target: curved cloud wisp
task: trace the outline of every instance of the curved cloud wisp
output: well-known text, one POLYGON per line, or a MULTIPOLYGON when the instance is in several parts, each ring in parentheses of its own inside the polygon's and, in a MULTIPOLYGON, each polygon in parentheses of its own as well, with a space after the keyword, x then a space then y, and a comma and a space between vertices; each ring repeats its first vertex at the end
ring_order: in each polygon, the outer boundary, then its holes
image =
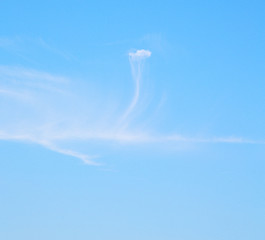
POLYGON ((126 110, 122 117, 122 121, 125 121, 130 114, 134 109, 138 101, 140 93, 140 84, 142 76, 143 67, 143 63, 145 59, 150 57, 151 55, 151 51, 142 49, 143 50, 138 50, 135 52, 130 52, 129 54, 129 58, 131 69, 133 79, 135 83, 135 89, 133 98, 129 106, 126 110))

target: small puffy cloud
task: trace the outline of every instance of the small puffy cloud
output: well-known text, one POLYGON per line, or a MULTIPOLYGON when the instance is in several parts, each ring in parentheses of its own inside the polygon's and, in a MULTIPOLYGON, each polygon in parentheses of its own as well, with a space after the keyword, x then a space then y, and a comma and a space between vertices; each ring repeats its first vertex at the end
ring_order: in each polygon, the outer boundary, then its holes
POLYGON ((129 55, 133 60, 138 59, 136 60, 147 58, 151 56, 151 51, 143 49, 139 50, 135 51, 137 52, 130 52, 129 55))

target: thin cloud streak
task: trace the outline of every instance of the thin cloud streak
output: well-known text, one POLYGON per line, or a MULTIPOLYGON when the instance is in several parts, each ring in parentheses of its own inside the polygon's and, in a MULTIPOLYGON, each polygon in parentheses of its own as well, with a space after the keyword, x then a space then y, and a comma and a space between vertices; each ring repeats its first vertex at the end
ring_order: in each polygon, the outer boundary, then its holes
POLYGON ((48 149, 61 154, 69 156, 82 160, 84 164, 96 166, 101 166, 102 164, 95 162, 92 159, 98 158, 98 156, 89 156, 85 154, 81 153, 71 150, 67 149, 63 149, 54 145, 50 143, 41 143, 43 144, 40 144, 48 149))
POLYGON ((98 156, 89 156, 85 154, 81 153, 68 149, 64 149, 59 147, 55 145, 51 142, 46 139, 47 140, 41 140, 29 135, 10 135, 0 132, 0 140, 15 141, 21 142, 32 143, 37 144, 50 150, 58 153, 76 158, 82 160, 84 164, 96 166, 101 166, 102 164, 95 162, 92 159, 98 158, 98 156))
POLYGON ((88 165, 97 166, 103 165, 93 160, 99 157, 97 156, 89 156, 85 154, 72 150, 59 147, 55 144, 58 140, 63 141, 73 141, 77 140, 88 141, 98 141, 107 143, 110 142, 114 142, 122 144, 153 144, 157 143, 161 144, 174 143, 210 143, 214 144, 218 143, 239 144, 260 144, 264 145, 265 143, 264 141, 257 141, 241 138, 230 137, 222 138, 192 138, 184 136, 179 135, 163 136, 155 136, 144 134, 117 133, 109 134, 102 134, 94 135, 83 133, 82 135, 78 134, 56 136, 49 136, 45 139, 40 139, 29 134, 19 135, 10 135, 0 132, 0 140, 5 140, 32 143, 40 145, 52 151, 79 159, 84 163, 88 165))

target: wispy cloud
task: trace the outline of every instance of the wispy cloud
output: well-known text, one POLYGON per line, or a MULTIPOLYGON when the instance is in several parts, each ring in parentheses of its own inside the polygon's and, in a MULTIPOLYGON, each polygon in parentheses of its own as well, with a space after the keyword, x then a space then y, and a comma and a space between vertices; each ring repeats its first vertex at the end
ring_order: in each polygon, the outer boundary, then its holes
POLYGON ((26 81, 43 82, 43 81, 47 82, 51 82, 64 83, 68 82, 68 79, 64 77, 52 74, 45 72, 37 71, 33 69, 26 69, 21 67, 9 66, 0 66, 0 71, 1 81, 5 80, 9 80, 17 81, 15 80, 22 81, 26 81))
POLYGON ((64 149, 54 145, 50 142, 45 143, 45 142, 42 143, 40 143, 40 144, 48 149, 64 155, 70 156, 76 158, 77 158, 83 161, 83 163, 87 164, 88 165, 98 166, 103 165, 99 163, 92 160, 98 158, 98 156, 89 156, 85 154, 75 151, 68 149, 64 149))
POLYGON ((50 43, 44 39, 39 37, 34 37, 36 38, 30 37, 20 36, 16 36, 14 37, 0 37, 0 48, 4 49, 16 56, 28 62, 38 64, 37 62, 32 60, 32 56, 36 51, 37 49, 38 53, 40 50, 45 51, 46 55, 48 53, 67 61, 73 61, 71 60, 77 61, 77 59, 74 55, 62 50, 58 46, 56 47, 54 46, 55 44, 50 43))
POLYGON ((88 156, 88 155, 71 150, 62 148, 55 145, 53 140, 51 139, 47 139, 43 138, 35 137, 31 134, 17 134, 13 133, 11 134, 0 132, 0 140, 19 141, 31 143, 34 143, 42 146, 50 150, 58 153, 76 158, 77 158, 83 161, 83 163, 90 165, 98 166, 102 164, 100 164, 92 160, 98 158, 98 156, 88 156))
POLYGON ((74 146, 76 141, 87 142, 99 141, 104 143, 139 144, 145 143, 149 144, 158 143, 222 143, 245 144, 265 144, 263 141, 254 141, 242 138, 234 137, 225 137, 199 138, 173 134, 164 135, 152 128, 152 132, 157 134, 151 134, 147 129, 143 130, 130 127, 130 119, 131 115, 136 109, 140 94, 140 84, 142 77, 144 60, 151 56, 151 52, 144 49, 129 53, 129 60, 131 65, 132 75, 135 84, 134 95, 131 102, 125 111, 115 112, 110 104, 105 104, 110 101, 105 98, 102 99, 102 95, 93 93, 93 89, 86 88, 86 85, 80 80, 75 80, 58 75, 32 69, 28 69, 20 67, 4 66, 0 66, 0 139, 35 143, 53 151, 80 159, 85 163, 91 165, 99 165, 95 160, 98 156, 91 156, 76 150, 74 146))
POLYGON ((133 79, 135 83, 135 90, 133 98, 129 106, 126 110, 122 117, 121 121, 125 121, 135 107, 138 101, 140 92, 140 84, 142 76, 143 68, 143 64, 145 59, 151 56, 151 51, 142 49, 143 50, 138 50, 134 52, 129 52, 129 58, 132 74, 133 79))

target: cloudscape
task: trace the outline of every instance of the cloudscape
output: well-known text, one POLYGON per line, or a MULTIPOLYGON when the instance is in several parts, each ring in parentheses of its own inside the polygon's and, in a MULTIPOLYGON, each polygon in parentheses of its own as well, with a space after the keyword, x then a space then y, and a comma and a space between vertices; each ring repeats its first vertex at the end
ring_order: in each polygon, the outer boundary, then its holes
POLYGON ((221 1, 175 1, 169 0, 158 2, 126 1, 46 1, 42 2, 9 0, 1 2, 0 65, 0 239, 15 240, 59 240, 87 239, 130 240, 205 240, 264 239, 265 205, 265 177, 264 82, 265 76, 264 65, 264 2, 221 1))

